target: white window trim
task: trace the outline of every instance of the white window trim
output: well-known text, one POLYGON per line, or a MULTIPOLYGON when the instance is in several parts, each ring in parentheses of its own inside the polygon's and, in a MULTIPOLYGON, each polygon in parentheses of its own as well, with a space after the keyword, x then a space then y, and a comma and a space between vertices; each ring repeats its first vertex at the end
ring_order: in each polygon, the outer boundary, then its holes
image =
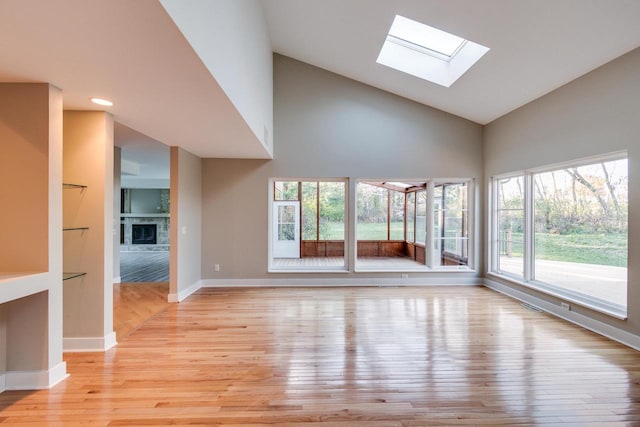
MULTIPOLYGON (((535 233, 534 206, 533 175, 553 171, 603 162, 628 159, 628 152, 625 150, 599 155, 591 156, 573 160, 492 176, 489 181, 487 210, 488 214, 487 240, 488 268, 487 275, 503 279, 508 281, 546 294, 621 320, 627 320, 628 306, 623 307, 584 295, 575 295, 571 292, 548 283, 535 280, 535 262, 534 237, 535 233), (496 234, 497 226, 497 187, 496 182, 501 179, 510 178, 524 176, 524 217, 525 226, 524 235, 524 274, 522 279, 515 275, 498 271, 497 267, 498 249, 496 234)), ((627 279, 627 293, 629 284, 627 279)))

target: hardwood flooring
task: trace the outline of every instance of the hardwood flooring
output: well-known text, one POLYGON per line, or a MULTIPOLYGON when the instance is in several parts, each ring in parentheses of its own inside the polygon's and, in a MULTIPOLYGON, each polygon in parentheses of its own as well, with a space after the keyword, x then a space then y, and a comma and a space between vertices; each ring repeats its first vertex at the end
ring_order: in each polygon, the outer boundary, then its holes
POLYGON ((179 304, 173 304, 133 331, 108 352, 64 354, 71 377, 52 389, 34 392, 6 392, 0 395, 0 425, 25 426, 61 425, 116 426, 155 425, 259 426, 271 425, 335 427, 339 426, 542 425, 607 426, 640 425, 640 353, 553 317, 524 308, 519 303, 483 287, 450 287, 406 288, 203 289, 179 304))
POLYGON ((120 270, 122 283, 141 282, 169 282, 169 251, 140 251, 138 252, 120 252, 120 270))
POLYGON ((126 283, 114 284, 114 297, 113 304, 114 310, 113 319, 117 340, 121 339, 140 326, 146 321, 155 315, 166 309, 169 305, 168 300, 169 286, 169 282, 153 282, 151 283, 126 283))

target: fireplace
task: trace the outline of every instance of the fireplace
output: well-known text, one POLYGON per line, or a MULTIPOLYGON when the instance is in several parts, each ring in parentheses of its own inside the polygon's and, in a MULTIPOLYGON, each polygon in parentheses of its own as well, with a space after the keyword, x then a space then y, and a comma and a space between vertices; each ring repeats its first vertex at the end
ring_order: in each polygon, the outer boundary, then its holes
POLYGON ((154 245, 157 244, 157 224, 132 224, 132 244, 150 244, 154 245))
POLYGON ((121 214, 121 233, 122 242, 119 248, 123 251, 169 251, 169 223, 170 221, 169 214, 121 214), (134 230, 142 226, 152 226, 150 230, 134 230))

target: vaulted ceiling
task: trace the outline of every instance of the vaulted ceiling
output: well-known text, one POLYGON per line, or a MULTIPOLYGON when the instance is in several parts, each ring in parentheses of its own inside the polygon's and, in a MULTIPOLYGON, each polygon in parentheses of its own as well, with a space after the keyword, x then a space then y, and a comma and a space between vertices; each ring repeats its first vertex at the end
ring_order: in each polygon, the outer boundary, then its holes
POLYGON ((339 0, 306 1, 294 0, 264 0, 263 5, 274 51, 416 101, 468 119, 481 124, 486 124, 639 46, 640 42, 640 1, 634 0, 407 0, 395 1, 339 0), (394 70, 375 62, 396 13, 491 48, 489 52, 451 87, 446 88, 394 70))
MULTIPOLYGON (((555 89, 640 45, 640 1, 634 0, 393 0, 263 0, 260 4, 266 22, 273 51, 479 123, 485 124, 555 89), (396 71, 376 63, 377 56, 396 13, 488 46, 491 50, 450 88, 445 88, 396 71)), ((100 109, 88 101, 92 95, 114 98, 116 105, 110 109, 119 123, 166 144, 180 146, 202 157, 267 158, 269 154, 224 90, 185 37, 185 28, 178 28, 158 0, 0 0, 0 82, 49 82, 63 89, 65 109, 100 109)), ((257 0, 200 0, 205 1, 261 1, 257 0)))

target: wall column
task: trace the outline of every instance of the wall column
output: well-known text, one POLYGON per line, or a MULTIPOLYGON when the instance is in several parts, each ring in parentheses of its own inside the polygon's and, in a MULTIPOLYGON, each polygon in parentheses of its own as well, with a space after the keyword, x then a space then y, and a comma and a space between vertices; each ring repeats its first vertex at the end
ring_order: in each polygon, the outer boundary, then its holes
POLYGON ((62 258, 61 254, 62 236, 62 91, 48 84, 4 83, 0 85, 0 180, 0 200, 3 207, 0 211, 0 391, 9 390, 49 388, 66 377, 66 365, 62 360, 62 258))
POLYGON ((74 228, 64 233, 64 257, 63 264, 65 271, 87 274, 66 281, 64 287, 64 351, 101 351, 109 349, 117 343, 113 327, 113 225, 114 155, 113 118, 109 113, 93 111, 64 111, 63 181, 80 187, 65 188, 63 202, 63 220, 65 229, 74 228))

